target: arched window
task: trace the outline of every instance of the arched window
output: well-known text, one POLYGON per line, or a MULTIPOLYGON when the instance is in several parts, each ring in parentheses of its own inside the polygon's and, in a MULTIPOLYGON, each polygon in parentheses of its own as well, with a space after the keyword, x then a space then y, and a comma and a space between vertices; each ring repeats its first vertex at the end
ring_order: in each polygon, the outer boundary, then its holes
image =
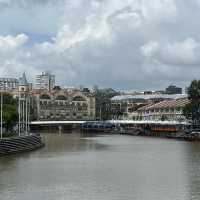
POLYGON ((40 94, 40 99, 50 99, 50 96, 47 94, 42 94, 41 96, 40 94))
POLYGON ((67 98, 63 95, 58 95, 56 98, 56 100, 67 100, 67 98))
POLYGON ((80 96, 75 96, 73 99, 73 101, 86 101, 86 99, 84 97, 80 96))

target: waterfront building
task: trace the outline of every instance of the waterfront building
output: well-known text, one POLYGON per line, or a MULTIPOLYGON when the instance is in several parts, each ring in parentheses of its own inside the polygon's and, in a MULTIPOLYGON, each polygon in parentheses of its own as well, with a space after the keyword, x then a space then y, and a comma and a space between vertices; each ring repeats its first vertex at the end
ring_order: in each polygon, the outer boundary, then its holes
POLYGON ((184 121, 186 120, 184 116, 183 115, 183 109, 185 106, 185 105, 189 103, 189 100, 186 98, 179 98, 181 99, 165 100, 158 103, 152 104, 147 105, 138 109, 138 115, 140 116, 141 120, 160 121, 184 121))
POLYGON ((177 94, 173 95, 163 94, 154 94, 146 95, 148 94, 144 95, 124 95, 116 96, 111 99, 111 107, 112 119, 126 119, 141 120, 142 118, 142 116, 138 114, 138 109, 146 105, 150 105, 155 104, 159 102, 161 102, 165 100, 171 100, 181 98, 187 98, 187 95, 177 94))
POLYGON ((137 110, 138 108, 147 104, 148 102, 144 99, 134 99, 136 98, 130 99, 122 99, 118 100, 117 98, 112 98, 111 105, 111 109, 112 119, 118 120, 119 119, 130 119, 139 120, 137 110))
POLYGON ((43 90, 52 91, 53 87, 54 89, 55 83, 55 75, 52 74, 48 72, 42 72, 42 74, 36 76, 35 85, 35 89, 39 90, 43 90))
POLYGON ((74 91, 70 92, 64 89, 60 89, 62 90, 52 90, 51 92, 45 91, 40 92, 36 93, 37 92, 33 93, 34 99, 34 119, 39 120, 73 120, 95 120, 95 98, 93 94, 89 92, 74 91))
POLYGON ((93 92, 94 92, 95 98, 95 100, 96 120, 105 120, 112 119, 111 106, 111 98, 119 94, 119 93, 115 91, 115 90, 111 88, 99 89, 96 87, 93 92))

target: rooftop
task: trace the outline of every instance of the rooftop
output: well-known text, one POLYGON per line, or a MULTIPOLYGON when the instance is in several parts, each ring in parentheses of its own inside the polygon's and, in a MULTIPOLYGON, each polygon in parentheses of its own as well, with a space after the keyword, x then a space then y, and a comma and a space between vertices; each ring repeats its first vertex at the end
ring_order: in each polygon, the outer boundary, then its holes
POLYGON ((163 108, 167 108, 182 107, 189 103, 189 100, 186 98, 182 99, 168 100, 166 100, 162 101, 158 103, 152 104, 154 105, 145 106, 138 109, 140 111, 147 110, 156 109, 163 108))
POLYGON ((110 99, 113 101, 127 100, 136 99, 146 99, 144 100, 153 99, 174 99, 187 98, 187 94, 171 94, 173 95, 167 94, 152 94, 148 95, 122 95, 116 96, 110 99))

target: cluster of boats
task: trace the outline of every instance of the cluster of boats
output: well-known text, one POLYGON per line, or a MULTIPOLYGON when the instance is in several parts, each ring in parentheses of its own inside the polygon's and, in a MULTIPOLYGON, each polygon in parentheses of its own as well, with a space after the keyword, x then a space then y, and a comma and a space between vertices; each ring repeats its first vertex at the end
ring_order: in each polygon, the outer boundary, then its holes
POLYGON ((141 126, 135 125, 131 125, 115 124, 108 122, 85 122, 87 123, 83 123, 81 127, 82 131, 91 132, 101 132, 113 134, 122 134, 140 136, 153 136, 171 138, 186 140, 191 140, 200 141, 200 129, 193 127, 188 126, 172 125, 162 125, 158 124, 148 125, 139 125, 141 126))
POLYGON ((120 124, 115 124, 108 122, 85 122, 87 123, 83 123, 81 127, 82 131, 91 132, 102 132, 112 134, 119 134, 134 135, 138 135, 142 134, 143 131, 144 133, 144 129, 139 127, 128 127, 124 125, 120 124))
POLYGON ((115 126, 114 124, 107 122, 86 122, 82 124, 81 129, 86 131, 90 131, 105 132, 112 132, 110 131, 114 130, 115 126))

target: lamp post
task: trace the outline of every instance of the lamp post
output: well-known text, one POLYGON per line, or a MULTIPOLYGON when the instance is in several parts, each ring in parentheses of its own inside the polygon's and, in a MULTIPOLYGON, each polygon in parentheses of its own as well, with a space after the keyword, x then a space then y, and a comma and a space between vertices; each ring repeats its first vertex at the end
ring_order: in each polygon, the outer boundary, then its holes
POLYGON ((100 107, 100 122, 102 119, 102 115, 101 104, 100 107))
POLYGON ((30 134, 30 116, 31 102, 30 97, 29 95, 28 102, 28 134, 30 134))
POLYGON ((25 100, 23 96, 22 99, 22 129, 24 135, 25 129, 25 100))
POLYGON ((28 134, 28 98, 26 95, 25 102, 25 130, 27 136, 28 134))
POLYGON ((3 93, 1 90, 1 140, 3 137, 3 93))
POLYGON ((18 91, 18 120, 19 118, 18 125, 18 136, 22 135, 21 134, 21 107, 20 103, 21 105, 20 98, 20 91, 18 91))

